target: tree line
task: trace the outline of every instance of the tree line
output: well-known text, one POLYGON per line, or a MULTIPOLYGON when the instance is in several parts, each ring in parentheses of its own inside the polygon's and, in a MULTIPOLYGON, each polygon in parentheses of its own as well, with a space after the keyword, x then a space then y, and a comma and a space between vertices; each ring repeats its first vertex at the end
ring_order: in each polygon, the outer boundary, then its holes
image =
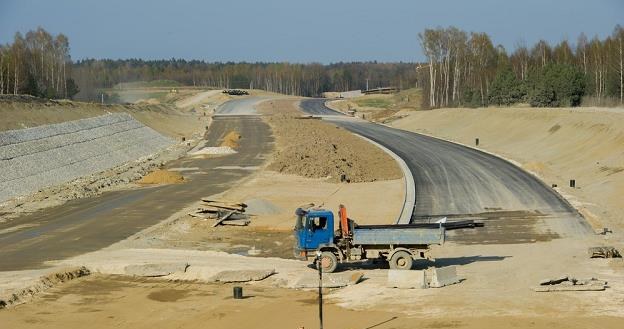
POLYGON ((38 29, 28 32, 24 35, 16 33, 12 44, 0 45, 0 94, 27 94, 49 98, 70 98, 79 91, 71 76, 72 65, 68 38, 64 34, 52 35, 40 27, 38 29))
POLYGON ((196 60, 88 59, 72 62, 68 39, 64 34, 52 35, 40 27, 23 35, 17 32, 12 43, 0 46, 0 94, 28 94, 49 98, 72 98, 80 91, 77 97, 83 100, 99 101, 102 89, 108 89, 127 82, 161 80, 173 80, 185 85, 224 88, 252 88, 299 96, 317 96, 326 91, 341 91, 390 86, 401 88, 421 87, 424 91, 423 101, 426 107, 505 105, 523 102, 536 106, 570 106, 579 105, 583 96, 591 98, 598 105, 607 105, 615 100, 622 105, 624 101, 624 29, 618 25, 609 37, 589 39, 582 33, 573 45, 565 40, 553 46, 542 40, 530 47, 519 43, 510 55, 502 45, 495 46, 487 33, 466 32, 454 27, 427 29, 418 35, 427 63, 397 63, 361 62, 325 64, 208 62, 196 60))
POLYGON ((303 96, 317 96, 326 91, 341 91, 371 88, 383 86, 396 86, 400 88, 417 87, 416 63, 389 63, 367 62, 339 63, 325 65, 317 63, 304 64, 288 63, 236 63, 232 62, 222 63, 212 63, 196 60, 173 59, 169 60, 153 60, 131 59, 109 60, 86 59, 74 63, 73 76, 82 89, 79 97, 86 99, 97 99, 100 89, 112 88, 120 83, 136 81, 167 80, 174 80, 186 85, 225 88, 241 88, 260 89, 285 94, 303 96))
POLYGON ((489 104, 508 105, 524 102, 537 106, 580 106, 582 96, 590 96, 598 106, 616 102, 624 105, 624 67, 623 63, 624 29, 618 25, 610 36, 603 39, 595 37, 590 40, 582 33, 573 46, 566 39, 553 46, 542 39, 530 48, 520 42, 511 55, 500 45, 495 46, 486 33, 465 32, 455 27, 428 29, 419 34, 420 43, 428 62, 417 69, 426 95, 423 99, 425 107, 484 106, 489 104))

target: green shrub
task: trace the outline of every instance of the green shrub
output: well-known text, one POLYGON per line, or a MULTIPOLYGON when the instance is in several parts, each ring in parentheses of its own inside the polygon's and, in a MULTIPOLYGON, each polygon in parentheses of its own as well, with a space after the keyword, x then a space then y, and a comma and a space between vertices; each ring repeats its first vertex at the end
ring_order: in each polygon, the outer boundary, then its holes
POLYGON ((540 107, 579 106, 585 90, 585 75, 574 66, 566 64, 549 64, 532 74, 529 81, 529 86, 530 90, 528 99, 531 106, 540 107))
POLYGON ((488 98, 490 104, 505 105, 511 105, 520 102, 526 93, 521 81, 518 80, 513 72, 508 66, 498 71, 490 87, 488 98))
POLYGON ((471 108, 476 108, 484 105, 481 100, 480 93, 471 88, 467 88, 464 92, 463 94, 462 101, 463 106, 471 108))

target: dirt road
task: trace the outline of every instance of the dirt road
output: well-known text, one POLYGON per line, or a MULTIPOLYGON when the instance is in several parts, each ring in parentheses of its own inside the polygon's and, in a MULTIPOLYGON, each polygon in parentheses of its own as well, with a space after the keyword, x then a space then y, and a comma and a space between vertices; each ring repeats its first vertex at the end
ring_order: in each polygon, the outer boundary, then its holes
POLYGON ((271 149, 271 135, 269 127, 256 117, 220 117, 215 119, 206 137, 207 145, 219 145, 219 140, 230 131, 238 131, 242 136, 238 153, 224 157, 208 158, 198 158, 186 157, 168 164, 168 168, 193 168, 182 172, 187 180, 184 184, 167 185, 106 193, 98 197, 71 201, 61 206, 44 210, 0 225, 0 271, 41 268, 45 261, 62 259, 87 252, 97 250, 124 239, 137 232, 167 218, 178 210, 202 197, 222 192, 228 189, 231 183, 249 175, 251 171, 240 168, 260 166, 271 149))
POLYGON ((269 99, 269 97, 254 96, 250 97, 235 99, 225 103, 216 110, 215 116, 251 115, 259 115, 255 107, 259 103, 265 100, 269 99))

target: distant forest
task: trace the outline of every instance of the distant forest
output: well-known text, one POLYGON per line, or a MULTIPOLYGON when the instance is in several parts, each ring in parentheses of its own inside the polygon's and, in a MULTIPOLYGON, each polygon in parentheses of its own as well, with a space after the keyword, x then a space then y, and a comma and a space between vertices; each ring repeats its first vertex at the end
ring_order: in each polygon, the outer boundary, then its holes
MULTIPOLYGON (((375 62, 343 63, 324 65, 316 63, 308 64, 276 63, 211 63, 195 60, 190 61, 179 59, 146 61, 139 59, 117 60, 100 60, 88 59, 76 62, 73 67, 73 76, 82 89, 95 91, 101 88, 111 88, 121 82, 160 80, 175 80, 185 85, 224 88, 241 88, 260 89, 284 94, 304 96, 318 96, 325 91, 365 89, 367 85, 371 88, 390 85, 402 88, 416 88, 416 63, 379 63, 375 62)), ((84 97, 93 98, 98 96, 84 93, 84 97)))
POLYGON ((427 59, 427 63, 393 63, 361 62, 328 64, 264 63, 211 63, 203 61, 177 59, 148 61, 139 59, 113 60, 86 59, 72 62, 69 52, 69 40, 62 34, 53 36, 41 28, 24 34, 17 33, 12 44, 0 45, 0 94, 27 94, 50 98, 72 98, 77 95, 81 100, 97 101, 102 89, 112 88, 121 83, 140 81, 173 80, 185 85, 224 88, 252 88, 300 96, 317 96, 326 91, 342 91, 390 86, 402 89, 418 87, 424 90, 423 105, 428 108, 462 106, 509 105, 522 102, 537 106, 579 106, 582 98, 591 100, 591 105, 607 105, 624 104, 624 67, 623 63, 624 29, 618 25, 610 36, 603 39, 595 37, 590 40, 582 33, 573 44, 565 40, 553 46, 542 40, 531 46, 519 43, 510 54, 501 45, 495 46, 490 37, 485 33, 466 32, 454 27, 427 29, 418 35, 424 53, 427 59))

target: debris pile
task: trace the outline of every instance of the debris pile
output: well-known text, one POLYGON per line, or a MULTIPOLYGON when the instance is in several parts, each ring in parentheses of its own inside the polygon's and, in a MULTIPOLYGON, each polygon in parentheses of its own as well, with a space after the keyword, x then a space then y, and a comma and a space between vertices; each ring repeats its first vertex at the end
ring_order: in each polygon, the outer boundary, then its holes
POLYGON ((539 284, 539 286, 534 288, 534 291, 539 292, 566 291, 602 291, 606 289, 607 283, 606 281, 600 280, 595 278, 583 279, 577 279, 572 277, 564 276, 559 278, 542 280, 539 284))
POLYGON ((588 253, 590 258, 622 258, 621 254, 619 252, 616 248, 612 247, 592 247, 588 249, 588 253))
POLYGON ((230 131, 223 139, 223 141, 220 146, 223 147, 229 147, 233 149, 238 147, 239 145, 239 141, 242 137, 238 132, 234 131, 230 131))
POLYGON ((445 266, 447 267, 434 268, 426 270, 412 270, 408 271, 400 270, 389 270, 387 276, 387 287, 405 289, 416 289, 439 288, 459 283, 464 280, 457 275, 456 266, 445 266))
POLYGON ((189 213, 190 216, 206 220, 211 219, 215 220, 213 227, 224 225, 247 226, 251 222, 250 215, 244 213, 247 206, 245 203, 240 203, 216 200, 205 198, 201 198, 202 205, 193 212, 189 213))
POLYGON ((171 184, 180 183, 184 181, 184 177, 180 173, 166 170, 155 170, 142 178, 137 182, 140 184, 171 184))

